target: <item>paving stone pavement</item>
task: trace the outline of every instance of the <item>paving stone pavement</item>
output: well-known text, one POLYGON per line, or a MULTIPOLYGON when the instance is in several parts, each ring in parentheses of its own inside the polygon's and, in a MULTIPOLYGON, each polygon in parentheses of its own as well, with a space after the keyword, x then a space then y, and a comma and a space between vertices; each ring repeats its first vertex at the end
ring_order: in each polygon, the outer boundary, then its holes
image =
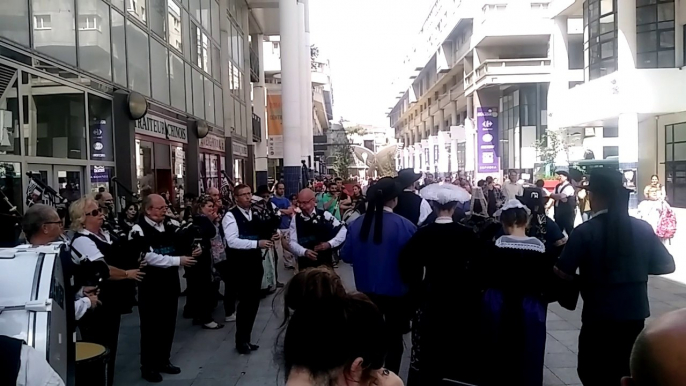
MULTIPOLYGON (((183 369, 180 375, 165 375, 161 386, 247 386, 284 385, 284 377, 274 357, 276 339, 279 333, 282 305, 278 296, 270 296, 262 300, 253 331, 253 341, 262 347, 249 355, 239 355, 234 348, 235 323, 228 323, 223 330, 209 331, 191 325, 191 321, 180 317, 185 298, 180 298, 178 319, 171 361, 183 369)), ((581 323, 580 304, 576 311, 565 310, 555 303, 550 305, 547 316, 547 335, 544 377, 544 386, 580 385, 576 370, 577 341, 581 323)), ((116 365, 115 386, 141 386, 149 384, 140 378, 139 363, 139 341, 138 314, 123 316, 116 365)), ((667 277, 651 278, 649 284, 649 295, 652 318, 675 309, 686 307, 686 287, 683 274, 678 272, 667 277)), ((342 263, 337 270, 348 288, 353 290, 354 286, 351 267, 342 263)), ((409 360, 410 334, 405 339, 407 346, 400 376, 406 379, 409 360)), ((289 271, 281 270, 279 279, 285 282, 293 274, 289 271)), ((223 320, 223 310, 220 304, 215 313, 216 321, 223 320)))

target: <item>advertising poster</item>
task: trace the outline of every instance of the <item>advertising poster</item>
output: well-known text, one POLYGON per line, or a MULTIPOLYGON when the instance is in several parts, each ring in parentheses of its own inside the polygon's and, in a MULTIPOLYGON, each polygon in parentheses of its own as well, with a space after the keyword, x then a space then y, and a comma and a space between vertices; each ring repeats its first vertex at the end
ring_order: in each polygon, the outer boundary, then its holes
POLYGON ((498 148, 499 144, 498 133, 498 109, 487 107, 477 107, 477 135, 478 139, 477 160, 477 169, 478 173, 497 173, 499 170, 499 161, 498 148))
POLYGON ((268 129, 268 158, 276 159, 283 158, 283 151, 284 146, 283 139, 282 105, 281 95, 267 95, 267 111, 268 119, 267 123, 268 129))

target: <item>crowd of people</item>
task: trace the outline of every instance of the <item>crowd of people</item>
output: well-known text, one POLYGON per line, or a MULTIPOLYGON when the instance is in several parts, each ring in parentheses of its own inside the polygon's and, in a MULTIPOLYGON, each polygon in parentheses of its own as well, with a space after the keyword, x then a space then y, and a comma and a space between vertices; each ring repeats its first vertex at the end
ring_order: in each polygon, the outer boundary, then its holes
MULTIPOLYGON (((219 330, 227 323, 236 323, 235 349, 246 356, 260 347, 253 343, 252 329, 262 297, 283 287, 283 321, 276 354, 289 386, 346 385, 403 385, 398 377, 405 348, 404 336, 411 332, 412 348, 408 385, 468 384, 473 385, 543 385, 547 306, 553 301, 570 310, 576 309, 579 295, 584 298, 577 370, 583 385, 669 385, 666 373, 681 374, 680 366, 669 362, 657 367, 655 346, 669 347, 677 356, 680 348, 668 345, 669 333, 681 334, 684 326, 674 314, 643 330, 648 313, 647 276, 674 272, 674 261, 651 225, 628 215, 629 195, 618 172, 595 170, 581 184, 573 183, 566 171, 558 171, 560 182, 551 194, 538 184, 522 184, 513 171, 502 185, 491 176, 475 184, 463 173, 438 180, 406 168, 397 175, 348 185, 341 179, 319 181, 287 198, 282 181, 253 190, 243 183, 234 187, 230 205, 216 187, 199 197, 186 197, 185 206, 173 208, 167 195, 147 192, 139 202, 129 203, 116 214, 112 195, 104 191, 71 203, 66 231, 64 219, 50 206, 35 203, 25 214, 22 225, 27 244, 36 246, 61 241, 67 246, 61 260, 69 278, 68 329, 79 332, 82 339, 108 348, 108 383, 112 386, 121 316, 139 307, 141 377, 150 382, 161 382, 164 374, 178 374, 182 370, 170 362, 182 285, 178 267, 182 267, 186 285, 183 315, 202 329, 219 330), (335 270, 340 259, 352 265, 356 291, 347 291, 335 270), (581 197, 588 208, 586 221, 574 228, 574 217, 581 197), (297 271, 285 286, 278 278, 278 264, 297 271), (220 299, 226 316, 221 324, 212 317, 220 299), (554 206, 555 221, 546 214, 554 206)), ((660 196, 657 186, 645 196, 660 196)))

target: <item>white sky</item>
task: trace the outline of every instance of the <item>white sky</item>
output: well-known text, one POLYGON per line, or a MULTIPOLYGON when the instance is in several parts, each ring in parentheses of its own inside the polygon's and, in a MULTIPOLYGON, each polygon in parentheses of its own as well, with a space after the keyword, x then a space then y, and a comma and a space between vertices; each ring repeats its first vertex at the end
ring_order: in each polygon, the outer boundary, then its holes
POLYGON ((319 46, 321 57, 330 59, 331 64, 334 101, 334 120, 338 121, 341 116, 354 123, 388 126, 389 122, 385 112, 397 101, 388 98, 392 94, 391 83, 400 70, 403 58, 411 49, 412 37, 417 35, 435 0, 310 0, 310 21, 311 43, 319 46))

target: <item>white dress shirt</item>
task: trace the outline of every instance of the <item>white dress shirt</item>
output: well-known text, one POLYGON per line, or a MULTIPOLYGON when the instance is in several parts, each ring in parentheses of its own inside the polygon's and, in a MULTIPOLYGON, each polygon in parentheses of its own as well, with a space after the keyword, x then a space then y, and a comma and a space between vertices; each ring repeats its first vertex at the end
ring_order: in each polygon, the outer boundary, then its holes
POLYGON ((83 290, 83 286, 77 293, 75 297, 75 319, 80 320, 86 313, 91 307, 91 303, 89 298, 84 295, 83 290))
MULTIPOLYGON (((301 246, 298 242, 296 222, 297 216, 291 222, 289 230, 290 238, 290 242, 289 242, 292 253, 299 257, 305 256, 307 249, 301 246)), ((331 248, 335 248, 341 245, 345 241, 347 233, 347 229, 342 226, 332 240, 327 241, 331 246, 331 248)), ((323 216, 326 221, 331 221, 333 226, 334 227, 338 227, 341 223, 330 213, 325 210, 323 216)), ((311 217, 315 215, 317 209, 314 209, 310 216, 311 217)), ((296 214, 298 217, 300 214, 296 214)))
MULTIPOLYGON (((555 188, 555 193, 561 195, 563 200, 564 199, 574 196, 575 192, 574 188, 571 183, 567 182, 565 182, 555 188)), ((560 200, 556 200, 555 202, 555 206, 559 206, 560 200)), ((566 199, 565 201, 562 202, 566 202, 566 199)))
POLYGON ((16 386, 64 386, 64 383, 58 374, 53 369, 47 361, 44 354, 27 345, 22 345, 20 355, 20 366, 16 386))
MULTIPOLYGON (((85 259, 91 261, 95 261, 104 258, 104 256, 95 243, 95 242, 88 237, 78 237, 73 240, 71 244, 72 257, 78 261, 85 259)), ((109 233, 105 230, 101 230, 101 234, 96 234, 85 229, 83 229, 76 232, 84 236, 92 235, 109 244, 112 243, 109 233)))
MULTIPOLYGON (((222 221, 222 225, 228 247, 232 249, 241 249, 246 250, 258 248, 259 244, 258 240, 241 239, 236 219, 232 211, 228 211, 225 215, 222 221)), ((240 212, 248 221, 252 221, 252 211, 249 209, 244 209, 237 206, 240 212)))
POLYGON ((523 185, 516 183, 510 182, 506 182, 502 188, 504 194, 507 201, 518 198, 516 196, 522 196, 524 192, 523 185))
MULTIPOLYGON (((166 268, 180 265, 180 256, 174 256, 164 255, 153 252, 152 247, 151 247, 149 252, 147 252, 144 258, 145 261, 148 265, 161 268, 166 268)), ((158 231, 164 233, 165 231, 164 223, 157 223, 150 219, 149 217, 145 216, 145 220, 147 223, 158 231)), ((134 235, 139 235, 140 237, 144 237, 143 231, 139 224, 135 224, 131 230, 129 236, 129 240, 133 239, 134 235)))

